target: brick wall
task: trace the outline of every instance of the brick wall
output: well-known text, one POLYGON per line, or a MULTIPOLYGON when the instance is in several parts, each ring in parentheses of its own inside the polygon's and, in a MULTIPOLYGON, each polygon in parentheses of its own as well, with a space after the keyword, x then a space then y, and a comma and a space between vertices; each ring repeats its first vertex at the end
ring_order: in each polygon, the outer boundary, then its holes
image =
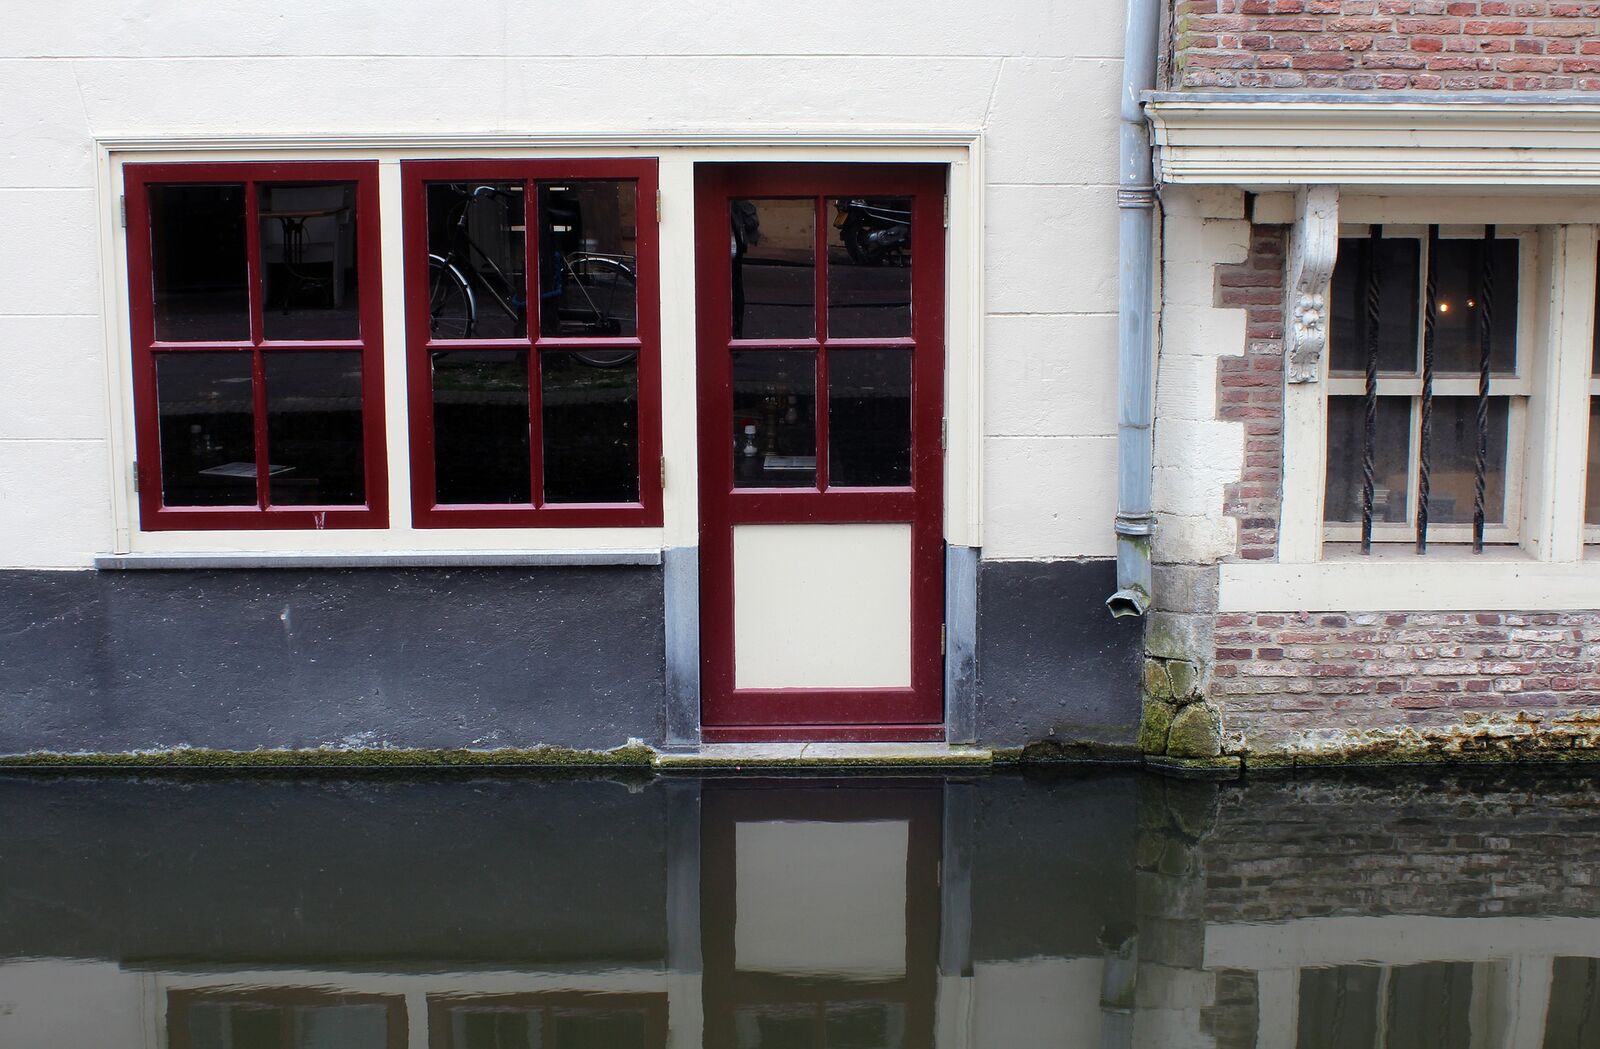
POLYGON ((1600 91, 1600 4, 1591 0, 1177 0, 1173 30, 1177 87, 1200 89, 1477 91, 1600 91))
POLYGON ((1418 778, 1317 779, 1251 782, 1248 791, 1223 791, 1215 825, 1197 846, 1196 864, 1204 879, 1204 916, 1209 922, 1272 921, 1316 916, 1404 914, 1461 917, 1504 915, 1592 915, 1600 905, 1600 848, 1594 814, 1600 803, 1600 789, 1587 777, 1494 774, 1418 778))
POLYGON ((1220 701, 1228 734, 1243 737, 1245 750, 1303 749, 1308 742, 1358 749, 1373 730, 1412 731, 1412 744, 1444 749, 1567 750, 1597 745, 1594 709, 1600 697, 1600 612, 1526 613, 1405 613, 1357 612, 1342 614, 1221 614, 1215 619, 1211 696, 1220 701))
POLYGON ((1253 226, 1249 254, 1244 263, 1217 266, 1217 305, 1246 310, 1246 344, 1243 356, 1222 357, 1219 362, 1218 418, 1245 424, 1245 459, 1240 481, 1225 488, 1224 513, 1239 520, 1239 557, 1252 560, 1275 558, 1282 480, 1284 226, 1253 226))

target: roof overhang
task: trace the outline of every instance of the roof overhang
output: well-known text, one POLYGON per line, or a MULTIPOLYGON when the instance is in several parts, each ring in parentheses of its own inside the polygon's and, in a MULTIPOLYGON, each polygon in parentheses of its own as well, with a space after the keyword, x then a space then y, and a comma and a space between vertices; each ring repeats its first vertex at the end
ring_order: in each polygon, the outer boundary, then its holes
POLYGON ((1564 97, 1450 96, 1446 97, 1187 93, 1152 93, 1146 100, 1146 113, 1154 132, 1159 180, 1163 183, 1240 186, 1262 190, 1307 185, 1346 185, 1492 188, 1503 191, 1600 186, 1600 99, 1564 97))

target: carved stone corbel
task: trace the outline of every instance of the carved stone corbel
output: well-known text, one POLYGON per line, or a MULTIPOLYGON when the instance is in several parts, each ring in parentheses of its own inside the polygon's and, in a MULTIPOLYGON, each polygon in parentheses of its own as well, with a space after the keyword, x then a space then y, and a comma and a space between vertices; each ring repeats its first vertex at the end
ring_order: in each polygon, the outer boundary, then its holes
POLYGON ((1296 196, 1296 219, 1290 235, 1288 249, 1287 300, 1285 307, 1285 349, 1287 361, 1287 381, 1291 383, 1310 383, 1318 381, 1327 341, 1328 304, 1326 300, 1328 284, 1337 258, 1339 190, 1337 186, 1314 186, 1300 189, 1296 196))

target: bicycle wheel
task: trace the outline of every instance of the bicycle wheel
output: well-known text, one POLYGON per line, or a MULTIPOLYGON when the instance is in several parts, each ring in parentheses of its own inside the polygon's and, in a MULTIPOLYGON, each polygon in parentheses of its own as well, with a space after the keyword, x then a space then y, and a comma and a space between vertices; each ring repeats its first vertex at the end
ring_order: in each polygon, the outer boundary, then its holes
POLYGON ((430 284, 430 334, 433 339, 455 339, 472 337, 476 320, 475 296, 465 278, 456 267, 440 256, 429 255, 430 284))
POLYGON ((631 337, 637 334, 636 280, 632 269, 622 258, 599 255, 571 255, 561 260, 560 286, 555 301, 555 330, 545 333, 576 336, 616 336, 631 337))

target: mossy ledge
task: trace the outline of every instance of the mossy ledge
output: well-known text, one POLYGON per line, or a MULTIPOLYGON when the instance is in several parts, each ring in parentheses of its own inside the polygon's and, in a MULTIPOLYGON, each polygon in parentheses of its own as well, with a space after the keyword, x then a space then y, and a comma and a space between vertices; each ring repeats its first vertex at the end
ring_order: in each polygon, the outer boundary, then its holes
POLYGON ((21 755, 0 756, 0 768, 415 768, 538 767, 561 768, 590 767, 653 767, 656 751, 640 743, 603 751, 546 746, 484 750, 462 749, 362 748, 267 749, 244 751, 189 748, 123 753, 75 753, 33 752, 21 755))

